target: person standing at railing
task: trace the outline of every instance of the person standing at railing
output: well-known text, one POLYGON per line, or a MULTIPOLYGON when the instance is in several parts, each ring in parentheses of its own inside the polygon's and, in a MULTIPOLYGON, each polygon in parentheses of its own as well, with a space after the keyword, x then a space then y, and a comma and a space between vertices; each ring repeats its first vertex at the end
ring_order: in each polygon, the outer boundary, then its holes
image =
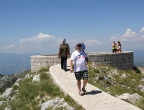
POLYGON ((118 41, 117 48, 117 52, 121 52, 121 45, 120 41, 118 41))
POLYGON ((116 45, 115 41, 113 41, 112 48, 112 53, 116 53, 117 51, 117 43, 116 45))

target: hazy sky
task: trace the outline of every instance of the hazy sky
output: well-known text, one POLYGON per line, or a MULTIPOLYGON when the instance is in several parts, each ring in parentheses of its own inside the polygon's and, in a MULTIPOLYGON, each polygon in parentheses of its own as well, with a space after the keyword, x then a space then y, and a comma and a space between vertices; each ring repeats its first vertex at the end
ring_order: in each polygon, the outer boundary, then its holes
POLYGON ((65 38, 69 44, 72 52, 76 43, 80 42, 84 42, 86 46, 86 50, 89 52, 100 51, 111 51, 111 46, 113 41, 120 41, 122 45, 122 50, 125 51, 127 50, 132 51, 138 49, 144 49, 144 4, 144 0, 0 0, 0 52, 24 53, 33 52, 37 52, 45 54, 49 54, 58 53, 58 49, 62 39, 65 38))

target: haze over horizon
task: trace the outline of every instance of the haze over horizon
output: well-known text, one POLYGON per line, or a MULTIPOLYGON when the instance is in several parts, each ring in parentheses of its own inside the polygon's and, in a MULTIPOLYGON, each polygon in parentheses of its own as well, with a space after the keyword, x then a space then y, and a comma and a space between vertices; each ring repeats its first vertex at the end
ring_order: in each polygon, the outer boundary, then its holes
POLYGON ((65 37, 70 46, 72 52, 77 42, 84 42, 86 46, 86 50, 89 52, 98 51, 111 51, 111 46, 113 41, 120 41, 122 45, 122 51, 144 50, 144 18, 143 14, 144 6, 143 7, 144 1, 142 0, 107 0, 109 1, 103 0, 0 0, 0 46, 0 53, 26 53, 33 52, 45 54, 53 54, 58 53, 58 49, 62 39, 65 37))

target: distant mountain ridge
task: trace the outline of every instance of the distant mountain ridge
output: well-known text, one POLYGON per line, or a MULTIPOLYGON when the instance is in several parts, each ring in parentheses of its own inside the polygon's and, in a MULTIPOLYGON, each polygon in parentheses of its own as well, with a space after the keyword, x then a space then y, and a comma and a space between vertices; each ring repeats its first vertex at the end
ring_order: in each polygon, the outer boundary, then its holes
POLYGON ((135 66, 144 67, 144 50, 134 50, 134 64, 135 66))
POLYGON ((4 75, 8 75, 17 73, 27 70, 31 69, 30 68, 30 56, 37 54, 35 53, 27 53, 23 54, 11 53, 0 53, 0 74, 4 75))

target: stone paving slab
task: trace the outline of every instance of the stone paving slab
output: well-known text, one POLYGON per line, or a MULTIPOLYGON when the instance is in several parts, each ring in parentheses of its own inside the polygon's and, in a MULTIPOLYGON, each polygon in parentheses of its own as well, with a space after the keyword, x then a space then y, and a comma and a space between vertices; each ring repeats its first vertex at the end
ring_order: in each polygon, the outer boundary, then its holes
POLYGON ((96 87, 88 83, 86 87, 86 89, 88 92, 88 94, 86 95, 81 96, 78 94, 78 90, 76 80, 74 74, 75 73, 70 73, 69 71, 65 72, 65 71, 61 69, 60 64, 55 64, 57 65, 51 66, 49 71, 56 84, 60 87, 62 91, 64 91, 65 94, 67 94, 73 98, 78 104, 82 105, 83 108, 87 110, 141 110, 141 109, 135 106, 124 101, 114 97, 108 94, 96 87))

